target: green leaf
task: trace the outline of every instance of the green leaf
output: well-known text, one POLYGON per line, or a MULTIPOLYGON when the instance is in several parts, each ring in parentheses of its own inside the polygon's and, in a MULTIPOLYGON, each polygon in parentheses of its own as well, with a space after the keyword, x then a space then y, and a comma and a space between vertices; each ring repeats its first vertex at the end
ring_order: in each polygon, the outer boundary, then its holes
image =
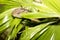
POLYGON ((26 29, 21 35, 20 39, 18 40, 30 40, 36 33, 40 31, 48 25, 51 23, 47 23, 45 24, 41 24, 31 28, 26 29))
POLYGON ((15 8, 13 8, 8 10, 7 10, 2 13, 0 13, 0 19, 4 18, 6 16, 10 16, 11 18, 12 12, 15 8))
POLYGON ((2 32, 10 26, 10 21, 9 21, 5 23, 1 25, 0 26, 0 34, 2 32))
POLYGON ((10 28, 11 31, 10 33, 9 31, 8 38, 7 36, 6 40, 16 39, 14 38, 16 37, 18 32, 21 30, 22 26, 22 24, 20 24, 21 19, 19 19, 15 18, 13 22, 14 23, 10 23, 14 25, 10 25, 12 26, 10 27, 11 29, 10 28))
POLYGON ((44 5, 45 5, 49 8, 53 10, 58 14, 60 15, 60 1, 59 3, 60 0, 44 0, 42 1, 44 5))
POLYGON ((21 31, 22 25, 18 23, 20 23, 21 19, 15 19, 16 20, 15 23, 16 23, 14 28, 13 28, 12 33, 10 33, 8 40, 13 39, 15 38, 20 29, 21 31), (19 24, 19 25, 18 24, 19 24))
MULTIPOLYGON (((50 27, 42 33, 38 38, 37 36, 37 40, 51 40, 55 39, 54 36, 54 26, 49 25, 48 27, 50 27)), ((43 30, 42 29, 42 31, 43 31, 43 30)), ((37 33, 37 35, 38 35, 38 34, 37 33)))
POLYGON ((0 12, 4 12, 4 11, 9 9, 12 8, 16 7, 20 7, 20 4, 17 2, 10 0, 12 1, 4 0, 0 0, 0 12))
POLYGON ((54 25, 55 32, 53 33, 55 33, 54 38, 55 36, 55 40, 60 40, 60 30, 59 32, 60 28, 60 24, 58 25, 54 25))

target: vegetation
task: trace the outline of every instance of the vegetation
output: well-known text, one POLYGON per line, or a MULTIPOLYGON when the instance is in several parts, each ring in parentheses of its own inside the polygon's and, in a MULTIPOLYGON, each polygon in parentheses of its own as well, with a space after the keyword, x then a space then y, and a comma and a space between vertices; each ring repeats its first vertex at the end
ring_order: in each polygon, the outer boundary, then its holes
POLYGON ((0 40, 60 40, 60 0, 44 0, 40 1, 34 0, 0 0, 0 40))

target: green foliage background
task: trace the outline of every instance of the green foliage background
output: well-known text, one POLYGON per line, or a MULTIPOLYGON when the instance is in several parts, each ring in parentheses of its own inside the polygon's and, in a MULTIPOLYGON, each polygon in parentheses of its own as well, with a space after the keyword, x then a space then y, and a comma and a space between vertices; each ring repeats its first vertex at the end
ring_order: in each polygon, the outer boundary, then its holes
POLYGON ((33 0, 0 0, 0 40, 60 40, 60 0, 42 0, 42 3, 38 2, 36 2, 33 0), (22 7, 30 10, 33 12, 28 12, 26 13, 24 12, 20 14, 20 18, 14 17, 13 17, 12 13, 15 9, 20 8, 22 7), (33 20, 33 21, 30 20, 35 19, 40 20, 38 22, 33 20))

